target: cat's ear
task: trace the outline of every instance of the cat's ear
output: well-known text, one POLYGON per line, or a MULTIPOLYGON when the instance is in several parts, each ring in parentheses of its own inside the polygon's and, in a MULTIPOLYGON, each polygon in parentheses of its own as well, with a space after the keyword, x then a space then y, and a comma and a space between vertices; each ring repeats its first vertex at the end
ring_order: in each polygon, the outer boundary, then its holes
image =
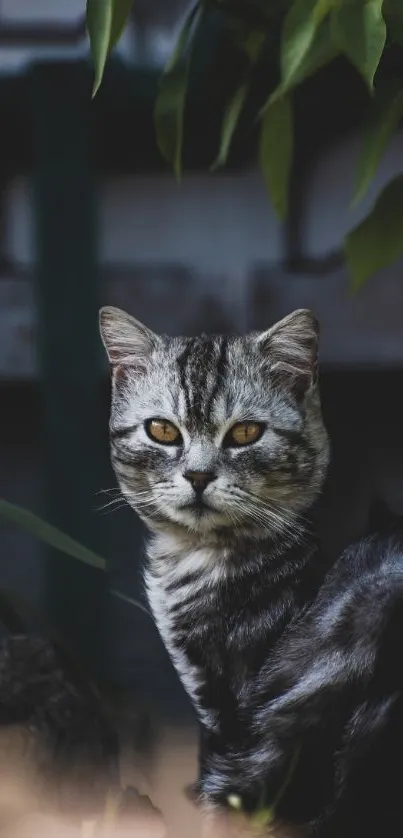
POLYGON ((100 332, 112 369, 131 367, 145 370, 147 366, 147 360, 158 343, 159 339, 154 333, 126 312, 117 308, 108 306, 101 308, 99 315, 100 332))
POLYGON ((281 382, 291 387, 298 396, 303 397, 308 389, 317 382, 317 360, 319 336, 319 323, 311 311, 304 309, 295 311, 277 323, 268 330, 257 337, 258 344, 265 357, 270 373, 281 382))

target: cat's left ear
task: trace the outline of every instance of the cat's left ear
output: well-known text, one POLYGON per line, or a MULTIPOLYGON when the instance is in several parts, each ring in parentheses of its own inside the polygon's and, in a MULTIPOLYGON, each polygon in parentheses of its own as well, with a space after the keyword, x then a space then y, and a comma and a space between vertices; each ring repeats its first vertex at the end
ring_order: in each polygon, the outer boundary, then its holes
POLYGON ((260 348, 264 355, 270 373, 280 382, 291 387, 297 396, 303 397, 310 387, 316 384, 318 372, 318 362, 319 324, 312 312, 306 309, 301 309, 295 311, 258 336, 257 341, 260 348))

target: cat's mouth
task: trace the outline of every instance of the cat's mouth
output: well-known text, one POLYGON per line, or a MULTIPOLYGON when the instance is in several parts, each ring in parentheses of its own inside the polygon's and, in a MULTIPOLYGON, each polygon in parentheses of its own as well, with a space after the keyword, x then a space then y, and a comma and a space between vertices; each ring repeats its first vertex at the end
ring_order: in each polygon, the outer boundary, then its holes
POLYGON ((182 510, 190 511, 194 513, 199 517, 216 511, 213 507, 202 498, 195 498, 194 500, 188 503, 182 507, 181 506, 182 510))

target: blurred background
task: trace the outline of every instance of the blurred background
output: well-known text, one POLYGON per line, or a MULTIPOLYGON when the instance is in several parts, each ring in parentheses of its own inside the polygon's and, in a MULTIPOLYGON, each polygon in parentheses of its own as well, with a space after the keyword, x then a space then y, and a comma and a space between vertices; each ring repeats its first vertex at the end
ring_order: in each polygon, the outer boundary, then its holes
POLYGON ((107 576, 52 550, 5 519, 0 519, 0 584, 24 597, 63 632, 93 672, 132 694, 140 704, 172 719, 190 719, 191 711, 151 621, 143 612, 109 594, 110 587, 142 599, 141 565, 144 533, 134 514, 127 507, 112 511, 104 508, 115 481, 109 464, 107 436, 109 397, 108 371, 98 335, 97 312, 102 303, 121 306, 154 329, 172 333, 265 328, 296 307, 311 307, 320 320, 323 405, 335 455, 320 521, 327 550, 336 552, 365 526, 369 500, 376 493, 403 511, 402 383, 403 349, 403 287, 401 262, 370 280, 359 293, 352 295, 342 253, 342 236, 365 215, 380 188, 403 167, 400 134, 391 144, 365 201, 354 212, 349 206, 366 99, 361 81, 344 63, 332 65, 325 80, 314 78, 297 97, 298 139, 290 219, 281 226, 270 206, 256 162, 256 138, 252 128, 241 130, 225 171, 213 175, 207 170, 217 148, 226 75, 212 60, 208 42, 195 64, 186 117, 185 156, 186 172, 179 186, 163 162, 154 143, 153 110, 159 74, 172 49, 186 1, 137 0, 132 20, 109 64, 99 96, 91 102, 92 75, 84 18, 84 0, 0 0, 0 496, 36 513, 109 560, 107 576), (348 102, 338 93, 351 73, 348 102))

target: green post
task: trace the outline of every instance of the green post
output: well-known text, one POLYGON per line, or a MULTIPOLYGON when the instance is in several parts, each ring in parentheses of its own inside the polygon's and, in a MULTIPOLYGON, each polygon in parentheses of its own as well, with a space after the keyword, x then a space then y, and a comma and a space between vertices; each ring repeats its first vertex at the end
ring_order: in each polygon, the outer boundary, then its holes
MULTIPOLYGON (((34 141, 34 175, 33 208, 36 252, 36 289, 44 412, 43 425, 45 495, 49 521, 94 550, 99 548, 97 536, 96 493, 99 488, 99 469, 101 429, 99 425, 100 351, 97 322, 98 292, 96 225, 90 125, 91 108, 90 73, 84 64, 47 64, 37 65, 32 72, 32 110, 34 141)), ((47 611, 54 624, 69 638, 75 648, 98 669, 103 658, 102 613, 106 583, 104 575, 60 554, 51 553, 47 562, 47 611)))

